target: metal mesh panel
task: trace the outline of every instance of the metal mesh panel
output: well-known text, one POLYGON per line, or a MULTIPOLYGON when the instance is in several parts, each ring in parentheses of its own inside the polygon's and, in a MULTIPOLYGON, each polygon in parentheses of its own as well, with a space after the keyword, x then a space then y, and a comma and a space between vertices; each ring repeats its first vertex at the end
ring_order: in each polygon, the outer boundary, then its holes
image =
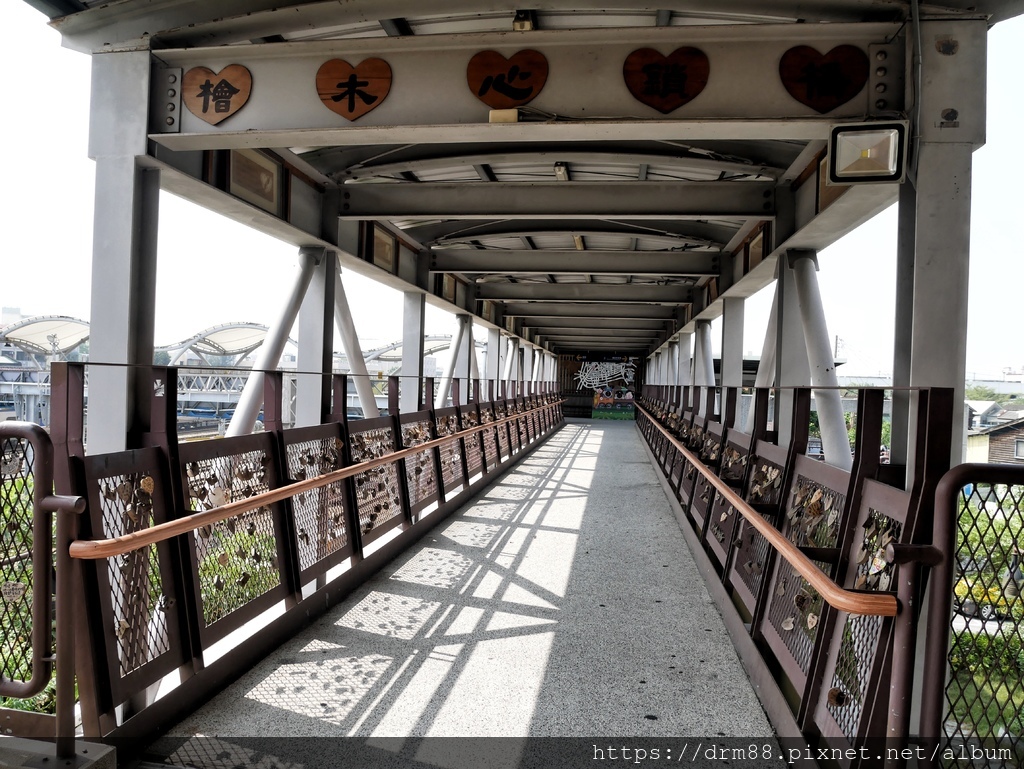
POLYGON ((709 430, 706 433, 701 447, 700 454, 704 461, 710 465, 714 465, 718 461, 721 451, 721 436, 709 430))
POLYGON ((731 535, 737 517, 735 509, 722 498, 716 496, 712 507, 708 529, 709 537, 719 544, 721 548, 727 550, 730 546, 728 539, 731 535))
MULTIPOLYGON (((346 524, 344 481, 337 481, 328 485, 298 494, 292 500, 292 510, 297 542, 300 569, 304 571, 319 561, 345 548, 349 540, 346 524)), ((341 468, 343 464, 343 445, 340 438, 324 438, 287 443, 285 450, 287 472, 290 478, 299 481, 325 474, 341 468)))
MULTIPOLYGON (((392 462, 363 472, 355 476, 356 497, 358 509, 360 531, 365 535, 386 522, 402 515, 397 463, 392 462)), ((391 428, 383 427, 352 434, 349 440, 353 463, 359 463, 383 456, 394 451, 394 441, 391 428)))
POLYGON ((728 443, 722 452, 722 458, 721 467, 719 475, 722 480, 734 484, 741 481, 747 464, 747 456, 738 449, 728 443))
MULTIPOLYGON (((440 445, 440 451, 443 483, 445 488, 449 489, 463 482, 460 440, 456 439, 440 445)), ((437 434, 439 438, 455 435, 458 431, 457 417, 453 414, 437 418, 437 434)))
MULTIPOLYGON (((756 597, 760 588, 770 548, 766 539, 748 522, 742 521, 739 534, 734 544, 738 549, 735 561, 735 571, 751 594, 756 597)), ((780 498, 783 479, 783 469, 778 465, 763 459, 755 460, 755 468, 746 499, 750 504, 777 504, 780 498)))
MULTIPOLYGON (((792 657, 804 675, 808 673, 824 602, 820 595, 790 565, 780 562, 767 613, 768 622, 775 628, 792 657)), ((799 474, 794 483, 790 506, 783 527, 783 534, 796 546, 836 547, 845 500, 845 496, 799 474)), ((815 562, 827 575, 833 570, 829 563, 815 562)))
MULTIPOLYGON (((497 427, 497 438, 500 455, 503 459, 507 459, 510 455, 510 450, 508 430, 508 422, 497 427)), ((496 419, 504 419, 508 414, 505 403, 500 403, 495 406, 495 411, 496 419)))
POLYGON ((0 627, 4 631, 0 645, 0 678, 15 681, 29 681, 32 677, 33 665, 32 632, 33 628, 32 601, 34 583, 32 561, 33 541, 33 497, 34 485, 33 454, 27 440, 15 438, 4 438, 0 443, 0 546, 0 627))
MULTIPOLYGON (((465 438, 465 448, 466 454, 467 470, 470 476, 482 472, 483 468, 483 452, 481 444, 481 433, 475 433, 465 438)), ((469 427, 477 426, 480 422, 478 417, 475 411, 467 411, 462 415, 464 426, 469 427)))
POLYGON ((698 524, 698 528, 702 529, 704 520, 707 515, 710 506, 715 492, 715 488, 707 478, 702 474, 698 473, 697 476, 691 506, 691 512, 698 524))
MULTIPOLYGON (((273 513, 267 506, 199 529, 192 538, 197 567, 197 574, 203 621, 209 626, 277 587, 281 584, 273 513)), ((196 459, 185 464, 190 509, 196 511, 208 510, 268 491, 267 475, 271 457, 260 449, 219 457, 196 459)))
POLYGON ((1024 600, 1024 485, 981 485, 963 488, 960 497, 954 573, 954 609, 951 619, 951 642, 948 655, 949 670, 946 689, 946 745, 959 755, 962 743, 971 743, 971 749, 1007 749, 1024 765, 1024 600))
MULTIPOLYGON (((406 458, 405 463, 410 506, 415 507, 430 500, 436 499, 438 491, 432 451, 426 450, 406 458)), ((402 445, 409 449, 430 440, 430 421, 418 421, 402 425, 402 445)))
MULTIPOLYGON (((106 560, 106 575, 109 582, 113 627, 105 629, 107 634, 116 638, 116 655, 119 666, 119 675, 123 677, 170 650, 168 619, 170 600, 165 596, 156 545, 152 545, 106 560)), ((147 472, 130 472, 90 480, 98 487, 100 510, 92 513, 100 518, 101 538, 112 538, 149 528, 157 522, 154 515, 154 494, 157 490, 154 476, 147 472)))
MULTIPOLYGON (((847 615, 831 685, 826 697, 826 707, 832 717, 848 739, 853 740, 857 734, 865 706, 872 667, 874 663, 883 622, 881 617, 871 616, 847 615)), ((854 555, 857 564, 855 588, 877 592, 889 590, 893 580, 893 566, 883 558, 887 544, 900 541, 903 527, 901 523, 873 508, 869 508, 860 544, 854 555)))
MULTIPOLYGON (((484 449, 487 467, 492 468, 496 466, 499 462, 499 456, 498 439, 495 434, 495 430, 491 429, 482 432, 484 449)), ((489 408, 481 409, 481 420, 482 424, 488 424, 493 423, 494 419, 489 408)))

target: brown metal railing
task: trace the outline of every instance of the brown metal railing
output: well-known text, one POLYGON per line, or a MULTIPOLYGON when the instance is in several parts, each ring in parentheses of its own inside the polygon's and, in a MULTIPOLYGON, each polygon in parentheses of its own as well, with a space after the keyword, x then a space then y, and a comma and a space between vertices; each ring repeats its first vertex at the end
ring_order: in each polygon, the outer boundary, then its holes
MULTIPOLYGON (((66 544, 73 538, 77 516, 85 510, 86 503, 83 497, 53 495, 54 454, 49 435, 37 424, 9 421, 0 423, 0 443, 4 464, 0 472, 0 523, 5 531, 13 535, 8 541, 19 545, 27 538, 31 538, 31 552, 14 557, 5 556, 5 563, 0 572, 7 593, 3 597, 7 606, 2 615, 4 636, 13 643, 6 644, 0 686, 0 696, 26 700, 42 692, 51 682, 55 660, 52 621, 56 609, 56 649, 74 649, 74 643, 69 586, 69 569, 59 568, 67 559, 66 544), (30 623, 31 631, 26 640, 31 650, 19 667, 32 671, 27 681, 13 678, 8 654, 14 651, 13 639, 19 638, 18 629, 6 627, 11 622, 30 623), (57 595, 55 608, 52 578, 57 565, 57 595), (24 487, 32 485, 31 502, 25 505, 24 487), (32 569, 14 569, 24 563, 27 554, 32 569), (52 516, 58 514, 55 544, 52 516), (19 493, 9 493, 20 485, 19 493)), ((74 755, 74 669, 72 665, 58 665, 56 685, 56 716, 51 735, 57 738, 57 756, 63 759, 74 755)), ((15 713, 7 719, 18 727, 15 713)), ((38 725, 27 726, 33 733, 38 725)))
MULTIPOLYGON (((895 595, 886 593, 866 593, 845 589, 839 586, 810 559, 769 523, 729 486, 715 474, 707 469, 702 460, 671 434, 668 429, 656 421, 652 420, 654 426, 697 471, 710 485, 766 539, 774 550, 780 555, 835 609, 856 614, 895 617, 899 610, 899 603, 895 595)), ((638 404, 638 408, 651 418, 651 413, 638 404)))
MULTIPOLYGON (((668 488, 680 504, 680 521, 710 588, 720 581, 722 609, 734 635, 749 635, 754 644, 741 655, 781 736, 798 737, 813 746, 843 750, 888 738, 903 746, 918 739, 910 731, 911 702, 922 700, 913 690, 921 568, 936 564, 943 556, 929 542, 935 486, 948 463, 953 393, 947 389, 916 390, 917 430, 913 468, 880 464, 878 450, 884 391, 870 388, 859 390, 856 413, 857 439, 850 472, 829 466, 805 454, 812 397, 809 387, 774 391, 777 410, 781 395, 790 403, 791 439, 786 448, 774 444, 780 413, 770 419, 770 391, 755 391, 752 401, 753 419, 738 429, 733 392, 718 389, 646 387, 638 402, 637 421, 668 488), (727 404, 720 415, 711 403, 727 404)), ((877 765, 860 755, 840 764, 848 768, 877 765)), ((897 757, 885 765, 900 766, 897 757)))
MULTIPOLYGON (((0 676, 0 696, 29 697, 48 684, 56 662, 56 715, 26 718, 4 710, 5 730, 25 737, 56 738, 57 758, 74 756, 76 684, 85 737, 138 748, 174 715, 183 716, 216 690, 225 677, 235 676, 340 599, 562 425, 561 402, 548 384, 514 384, 520 397, 504 400, 505 384, 488 384, 488 403, 476 383, 473 403, 435 411, 422 401, 434 393, 433 381, 417 382, 421 412, 398 413, 399 378, 389 380, 389 416, 349 422, 345 411, 347 377, 333 376, 334 419, 312 428, 282 429, 281 374, 267 373, 265 391, 266 433, 177 445, 174 392, 154 387, 144 447, 108 455, 86 456, 82 439, 85 368, 77 363, 55 366, 53 443, 40 426, 0 423, 4 460, 0 480, 26 465, 14 447, 29 443, 35 497, 16 511, 24 520, 4 522, 32 537, 33 676, 29 682, 0 676), (245 633, 235 647, 212 662, 203 657, 208 647, 278 602, 285 612, 258 631, 245 633), (156 701, 143 692, 177 670, 180 684, 156 701), (409 478, 430 465, 413 505, 409 478), (446 486, 441 479, 441 455, 458 464, 446 486), (54 570, 56 574, 56 655, 51 634, 54 570), (391 486, 383 496, 375 488, 386 472, 391 486), (341 537, 327 543, 331 526, 341 537), (57 511, 55 541, 50 513, 57 511), (75 494, 52 494, 56 473, 58 490, 75 494)), ((0 552, 3 565, 21 564, 27 554, 0 552)), ((174 381, 174 369, 153 368, 153 380, 174 381)))
MULTIPOLYGON (((485 424, 466 428, 440 438, 434 439, 341 469, 296 482, 206 511, 189 515, 128 534, 99 540, 76 540, 70 545, 69 553, 72 558, 90 560, 116 557, 190 532, 296 496, 300 494, 325 487, 342 480, 354 477, 368 470, 390 464, 451 443, 455 439, 461 439, 522 419, 518 414, 485 424)), ((562 401, 556 401, 543 407, 532 409, 530 413, 545 410, 562 401)))
POLYGON ((933 543, 946 556, 934 569, 931 587, 925 658, 926 670, 943 672, 924 678, 920 730, 930 743, 963 759, 954 765, 991 766, 1001 757, 1009 765, 1024 765, 1024 622, 1024 600, 1019 593, 1024 589, 1024 574, 1020 573, 1024 536, 1024 465, 964 464, 949 470, 937 487, 933 543), (957 595, 956 587, 975 583, 980 594, 957 595), (1004 654, 993 653, 993 646, 1002 650, 1004 654))

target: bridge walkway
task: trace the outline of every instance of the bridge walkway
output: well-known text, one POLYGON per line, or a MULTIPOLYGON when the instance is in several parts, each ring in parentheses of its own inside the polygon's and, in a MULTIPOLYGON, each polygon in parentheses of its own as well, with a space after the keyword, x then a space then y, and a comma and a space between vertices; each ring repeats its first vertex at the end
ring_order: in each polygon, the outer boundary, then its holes
MULTIPOLYGON (((279 766, 333 766, 339 742, 308 737, 357 737, 368 747, 379 738, 404 738, 380 744, 407 757, 395 766, 411 766, 409 737, 677 737, 689 735, 769 737, 773 732, 737 657, 722 620, 700 576, 633 422, 569 422, 543 445, 389 565, 347 599, 168 733, 150 749, 150 758, 199 767, 227 766, 254 753, 239 738, 284 739, 276 752, 322 751, 320 758, 292 759, 278 754, 279 766)), ((487 766, 519 766, 517 747, 490 751, 487 766)))

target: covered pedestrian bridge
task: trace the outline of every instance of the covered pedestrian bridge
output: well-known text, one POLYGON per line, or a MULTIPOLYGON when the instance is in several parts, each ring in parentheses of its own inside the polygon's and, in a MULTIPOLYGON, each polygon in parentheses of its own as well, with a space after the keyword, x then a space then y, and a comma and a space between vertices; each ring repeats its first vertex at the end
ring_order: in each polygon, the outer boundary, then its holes
MULTIPOLYGON (((57 754, 68 754, 75 711, 83 736, 137 754, 200 705, 312 620, 351 595, 340 620, 290 648, 299 672, 320 651, 333 661, 334 699, 296 702, 272 683, 291 662, 254 684, 264 715, 291 702, 332 736, 578 736, 603 726, 620 736, 772 736, 833 748, 916 744, 1021 751, 1021 678, 992 683, 992 707, 975 708, 988 684, 953 666, 963 638, 1003 639, 992 673, 1021 646, 1020 607, 1010 589, 1020 565, 1021 476, 989 468, 939 481, 962 457, 972 152, 985 142, 986 36, 991 25, 1024 11, 1018 0, 639 3, 546 2, 528 10, 497 2, 252 2, 29 0, 93 66, 89 153, 97 163, 90 362, 53 368, 50 437, 17 427, 4 434, 4 479, 31 471, 39 498, 24 513, 43 528, 56 508, 58 706, 56 719, 2 714, 14 735, 62 734, 57 754), (295 246, 301 262, 293 283, 255 300, 280 305, 224 439, 178 444, 172 368, 152 365, 160 190, 167 190, 295 246), (857 264, 819 264, 817 253, 897 201, 899 206, 891 463, 878 463, 884 391, 861 389, 853 418, 844 413, 816 270, 858 270, 857 264), (728 688, 747 708, 753 691, 771 722, 689 718, 592 719, 541 684, 603 670, 626 677, 643 672, 632 654, 687 655, 675 685, 661 671, 654 687, 664 707, 720 672, 692 668, 692 654, 620 635, 603 659, 604 630, 585 623, 606 590, 625 603, 618 557, 653 577, 630 583, 631 613, 675 638, 711 632, 728 688), (390 380, 388 414, 378 414, 345 290, 352 271, 403 292, 402 370, 390 380), (954 511, 978 513, 964 485, 992 484, 1005 536, 969 538, 971 568, 953 552, 954 511), (452 311, 458 320, 444 377, 424 380, 426 304, 452 311), (279 357, 293 326, 298 328, 294 424, 283 419, 279 357), (743 340, 744 300, 770 284, 776 289, 763 339, 743 340), (540 507, 509 508, 507 532, 483 508, 509 484, 532 486, 540 507), (526 614, 451 595, 486 585, 524 597, 526 614), (386 593, 366 581, 379 570, 391 580, 420 585, 394 594, 411 614, 365 603, 386 593), (595 416, 635 419, 565 424, 565 408, 582 391, 595 416), (495 701, 545 716, 504 732, 495 701), (754 389, 743 390, 743 343, 762 348, 754 389), (528 634, 520 630, 574 616, 590 630, 528 634), (335 326, 354 370, 345 377, 331 372, 335 326), (439 633, 493 652, 467 656, 427 638, 439 633), (702 601, 713 601, 722 619, 679 624, 702 601), (599 473, 583 457, 611 457, 629 440, 637 449, 599 473), (370 418, 349 423, 344 403, 353 388, 370 418), (550 648, 534 657, 505 642, 518 634, 550 648), (681 576, 701 573, 707 588, 682 598, 681 576), (722 318, 719 375, 712 354, 711 321, 722 318), (810 424, 820 425, 822 463, 808 454, 810 424), (456 544, 407 551, 423 536, 456 544), (640 530, 647 546, 612 547, 640 530), (572 667, 565 642, 594 668, 572 667), (80 708, 67 705, 77 670, 80 708), (376 644, 364 622, 384 622, 376 644), (520 661, 522 690, 508 699, 520 661)), ((13 663, 1 671, 0 694, 26 698, 50 675, 49 623, 34 623, 29 681, 13 663)), ((6 589, 26 611, 49 600, 49 584, 6 589)), ((48 549, 38 544, 33 574, 48 574, 48 549)), ((640 709, 645 697, 630 692, 621 701, 640 709)))

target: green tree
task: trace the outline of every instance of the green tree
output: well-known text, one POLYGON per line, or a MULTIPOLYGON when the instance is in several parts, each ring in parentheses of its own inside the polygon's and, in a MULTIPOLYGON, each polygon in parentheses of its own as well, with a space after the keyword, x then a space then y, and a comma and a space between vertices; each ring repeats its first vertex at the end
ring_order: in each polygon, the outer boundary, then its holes
POLYGON ((158 350, 154 352, 154 365, 162 366, 166 366, 170 364, 170 354, 165 350, 158 350))
POLYGON ((992 388, 982 385, 966 385, 964 398, 967 400, 992 401, 998 400, 998 393, 992 388))

